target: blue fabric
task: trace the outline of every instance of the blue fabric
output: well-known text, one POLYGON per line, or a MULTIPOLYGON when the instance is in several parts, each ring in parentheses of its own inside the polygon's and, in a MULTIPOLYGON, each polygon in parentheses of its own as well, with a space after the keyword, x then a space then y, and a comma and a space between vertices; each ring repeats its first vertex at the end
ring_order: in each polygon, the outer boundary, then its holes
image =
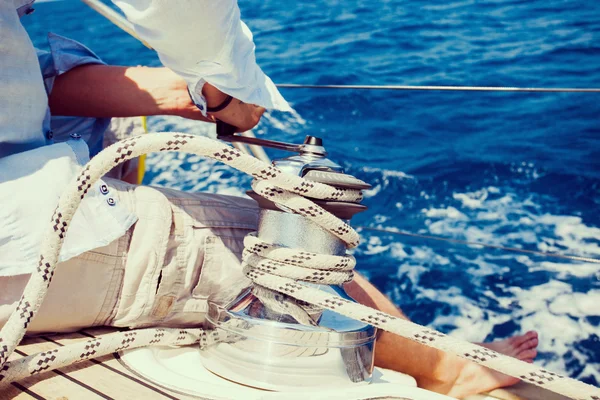
MULTIPOLYGON (((53 33, 48 33, 48 42, 51 52, 36 50, 47 93, 51 93, 56 77, 79 66, 91 64, 105 64, 100 58, 85 46, 75 41, 53 33)), ((48 115, 48 130, 52 130, 52 139, 54 143, 64 142, 70 139, 70 134, 77 133, 86 141, 90 151, 91 158, 101 151, 104 133, 110 123, 110 118, 97 118, 54 116, 48 115)))
POLYGON ((21 23, 15 8, 26 4, 21 0, 13 1, 0 1, 0 147, 0 157, 34 149, 49 143, 44 133, 45 119, 49 123, 47 108, 48 103, 36 54, 31 41, 21 23))

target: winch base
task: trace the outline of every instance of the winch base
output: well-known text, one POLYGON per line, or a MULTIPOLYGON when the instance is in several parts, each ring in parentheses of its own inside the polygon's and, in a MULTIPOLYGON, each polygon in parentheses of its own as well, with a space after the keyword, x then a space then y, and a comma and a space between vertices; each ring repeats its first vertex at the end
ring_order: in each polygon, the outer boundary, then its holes
POLYGON ((205 399, 242 399, 255 400, 262 399, 269 400, 288 399, 292 400, 323 399, 355 400, 373 398, 387 398, 411 400, 449 400, 449 397, 417 388, 415 380, 410 376, 393 371, 375 368, 372 381, 369 385, 359 386, 344 386, 328 389, 304 387, 301 392, 274 392, 241 385, 224 379, 208 371, 202 364, 197 345, 183 348, 167 348, 149 347, 136 349, 120 353, 120 362, 133 373, 155 385, 189 396, 205 399))

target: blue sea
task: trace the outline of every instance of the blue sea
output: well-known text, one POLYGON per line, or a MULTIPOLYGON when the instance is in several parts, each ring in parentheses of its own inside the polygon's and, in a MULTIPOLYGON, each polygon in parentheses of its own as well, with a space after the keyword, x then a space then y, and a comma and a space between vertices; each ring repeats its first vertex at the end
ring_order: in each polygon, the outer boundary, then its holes
MULTIPOLYGON (((321 136, 333 160, 345 166, 348 172, 374 185, 364 200, 370 210, 354 218, 353 224, 525 249, 600 258, 600 94, 431 92, 281 89, 297 113, 267 113, 255 132, 259 137, 297 142, 308 134, 321 136)), ((600 1, 560 0, 413 1, 403 0, 315 0, 309 1, 239 0, 243 18, 254 32, 259 64, 277 83, 528 86, 549 87, 600 87, 600 1)), ((539 365, 600 386, 600 265, 361 230, 362 242, 356 253, 359 271, 365 274, 415 321, 471 341, 491 340, 534 329, 540 332, 539 365)), ((24 19, 35 45, 44 47, 48 30, 82 41, 110 64, 159 66, 157 56, 78 1, 38 3, 36 13, 24 19)), ((249 186, 249 178, 225 166, 193 155, 162 153, 149 156, 145 183, 193 191, 206 191, 241 195, 249 186)), ((150 118, 150 129, 184 131, 204 135, 215 134, 210 126, 173 117, 150 118)), ((201 26, 189 26, 189 35, 203 35, 201 26)), ((268 151, 275 158, 286 154, 268 151)))

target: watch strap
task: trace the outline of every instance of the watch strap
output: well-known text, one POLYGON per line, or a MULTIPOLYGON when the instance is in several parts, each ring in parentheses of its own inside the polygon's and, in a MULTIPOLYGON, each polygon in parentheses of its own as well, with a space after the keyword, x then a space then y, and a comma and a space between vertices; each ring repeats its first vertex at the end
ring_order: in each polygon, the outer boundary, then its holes
POLYGON ((230 104, 233 99, 233 97, 229 95, 227 95, 227 97, 222 103, 217 106, 213 107, 208 107, 207 105, 207 112, 209 112, 213 113, 218 112, 224 109, 230 104))

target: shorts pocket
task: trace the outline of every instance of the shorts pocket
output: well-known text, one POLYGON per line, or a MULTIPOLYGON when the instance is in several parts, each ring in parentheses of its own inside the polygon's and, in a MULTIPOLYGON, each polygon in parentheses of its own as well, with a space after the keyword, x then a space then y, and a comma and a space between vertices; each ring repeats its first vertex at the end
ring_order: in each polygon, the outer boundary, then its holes
POLYGON ((250 280, 246 278, 243 274, 241 266, 241 254, 243 250, 243 237, 251 230, 235 230, 235 236, 219 236, 215 235, 216 229, 212 229, 210 235, 205 236, 204 241, 204 255, 199 278, 198 283, 193 290, 193 297, 197 299, 204 299, 215 302, 219 304, 225 304, 233 299, 245 288, 250 285, 250 280))

